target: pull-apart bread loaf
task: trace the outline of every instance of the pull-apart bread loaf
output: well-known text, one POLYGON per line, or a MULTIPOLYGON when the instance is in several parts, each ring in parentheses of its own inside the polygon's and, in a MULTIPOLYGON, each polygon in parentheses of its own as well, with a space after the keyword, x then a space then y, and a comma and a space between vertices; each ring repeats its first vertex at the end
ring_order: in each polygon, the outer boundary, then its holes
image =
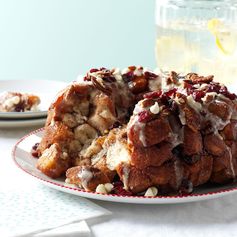
POLYGON ((173 72, 156 74, 141 67, 132 66, 120 71, 116 69, 109 70, 104 68, 90 70, 81 82, 74 82, 62 91, 50 107, 43 137, 37 149, 39 157, 37 168, 50 177, 55 178, 66 175, 67 182, 78 186, 88 191, 109 192, 127 195, 142 195, 149 190, 159 194, 186 193, 192 192, 193 188, 208 182, 220 184, 234 181, 237 173, 237 104, 236 95, 229 92, 225 86, 213 81, 213 76, 204 77, 193 73, 183 76, 173 72))

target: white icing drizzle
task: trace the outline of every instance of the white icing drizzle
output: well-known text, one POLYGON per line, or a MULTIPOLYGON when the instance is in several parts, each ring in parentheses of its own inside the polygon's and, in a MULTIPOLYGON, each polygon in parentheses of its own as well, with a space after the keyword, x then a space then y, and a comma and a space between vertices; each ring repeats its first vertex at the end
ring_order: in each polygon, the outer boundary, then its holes
POLYGON ((207 121, 210 121, 215 130, 215 131, 222 130, 223 130, 226 125, 230 123, 230 120, 223 121, 221 118, 207 111, 207 113, 205 117, 206 122, 207 121))
POLYGON ((80 178, 82 186, 86 189, 89 181, 93 178, 93 173, 87 169, 83 168, 82 168, 80 172, 78 174, 78 178, 80 178))
POLYGON ((127 191, 129 189, 128 185, 129 175, 130 169, 126 166, 123 167, 123 173, 122 175, 124 187, 127 191))
POLYGON ((197 102, 194 100, 192 95, 188 95, 190 96, 187 96, 187 101, 189 106, 195 110, 196 112, 200 112, 202 108, 202 105, 198 102, 197 102))
POLYGON ((170 140, 171 144, 172 144, 172 148, 177 147, 175 146, 179 146, 178 145, 183 143, 183 139, 181 138, 180 138, 179 134, 172 132, 172 134, 171 132, 169 136, 170 140))
POLYGON ((228 145, 227 148, 229 154, 230 160, 229 158, 231 171, 232 173, 232 177, 235 178, 236 176, 233 164, 233 158, 232 154, 231 149, 228 145))
POLYGON ((184 125, 186 125, 186 121, 185 114, 183 111, 184 110, 180 110, 179 116, 181 124, 184 125))
POLYGON ((142 143, 145 148, 147 145, 144 132, 145 126, 147 124, 139 122, 137 123, 138 127, 137 125, 136 129, 139 129, 139 139, 142 143))

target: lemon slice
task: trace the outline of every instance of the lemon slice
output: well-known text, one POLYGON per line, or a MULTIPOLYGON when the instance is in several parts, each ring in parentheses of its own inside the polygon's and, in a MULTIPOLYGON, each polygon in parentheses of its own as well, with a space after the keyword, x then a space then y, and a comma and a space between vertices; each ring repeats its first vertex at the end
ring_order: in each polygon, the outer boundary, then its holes
POLYGON ((229 55, 233 53, 235 49, 237 40, 227 27, 226 28, 222 21, 221 21, 218 19, 214 18, 210 20, 209 19, 207 27, 209 31, 213 34, 215 38, 215 42, 217 46, 222 53, 226 55, 229 55))

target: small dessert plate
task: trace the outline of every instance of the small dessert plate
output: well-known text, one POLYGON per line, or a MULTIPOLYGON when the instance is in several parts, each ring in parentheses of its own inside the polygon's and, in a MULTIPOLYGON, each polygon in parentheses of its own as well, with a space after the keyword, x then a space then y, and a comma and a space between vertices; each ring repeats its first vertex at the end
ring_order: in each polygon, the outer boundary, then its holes
POLYGON ((13 128, 21 128, 30 127, 34 127, 38 128, 43 126, 44 125, 46 121, 46 117, 42 118, 26 119, 0 119, 0 128, 8 128, 6 129, 13 128))
POLYGON ((38 107, 39 109, 38 111, 20 112, 0 112, 0 119, 5 119, 9 118, 14 119, 33 118, 46 117, 47 115, 47 111, 52 101, 58 92, 64 88, 65 88, 68 83, 64 82, 57 81, 39 80, 0 80, 0 93, 1 93, 5 91, 26 93, 38 95, 40 98, 41 102, 38 107))
POLYGON ((200 187, 195 190, 195 192, 189 195, 181 196, 158 196, 154 197, 134 196, 123 196, 112 194, 101 194, 93 192, 89 192, 76 187, 74 187, 65 183, 63 178, 59 179, 52 179, 48 177, 39 171, 36 167, 37 159, 31 155, 31 149, 34 144, 40 141, 45 130, 42 128, 27 135, 19 140, 14 147, 12 152, 12 156, 15 163, 19 168, 27 173, 37 180, 50 187, 64 192, 88 198, 101 200, 115 202, 119 202, 141 204, 167 204, 184 203, 200 201, 205 200, 222 197, 229 194, 236 193, 237 191, 237 183, 233 183, 228 185, 222 186, 210 186, 200 187))

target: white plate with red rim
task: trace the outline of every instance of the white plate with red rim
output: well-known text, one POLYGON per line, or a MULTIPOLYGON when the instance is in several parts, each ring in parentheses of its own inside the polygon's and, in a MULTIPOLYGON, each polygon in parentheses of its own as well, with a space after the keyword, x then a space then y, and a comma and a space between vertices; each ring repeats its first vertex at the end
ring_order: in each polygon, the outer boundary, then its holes
POLYGON ((32 156, 31 153, 32 146, 36 143, 40 141, 44 131, 43 127, 25 136, 18 141, 14 147, 12 152, 12 156, 15 163, 19 168, 27 173, 37 180, 50 187, 61 191, 80 196, 93 199, 115 202, 119 202, 141 204, 168 204, 185 203, 205 200, 222 197, 223 196, 234 193, 237 193, 237 183, 233 183, 228 185, 222 186, 212 186, 200 187, 195 190, 195 192, 189 195, 179 196, 158 196, 154 197, 134 196, 122 196, 114 194, 101 194, 93 192, 89 192, 69 185, 64 182, 64 179, 52 179, 48 177, 39 171, 36 166, 37 159, 32 156))
POLYGON ((39 109, 38 111, 16 112, 0 112, 0 119, 14 119, 33 118, 46 117, 47 115, 47 111, 51 103, 58 92, 67 86, 68 83, 59 81, 39 80, 0 80, 0 93, 6 92, 16 92, 34 94, 40 97, 41 102, 38 107, 39 109))

